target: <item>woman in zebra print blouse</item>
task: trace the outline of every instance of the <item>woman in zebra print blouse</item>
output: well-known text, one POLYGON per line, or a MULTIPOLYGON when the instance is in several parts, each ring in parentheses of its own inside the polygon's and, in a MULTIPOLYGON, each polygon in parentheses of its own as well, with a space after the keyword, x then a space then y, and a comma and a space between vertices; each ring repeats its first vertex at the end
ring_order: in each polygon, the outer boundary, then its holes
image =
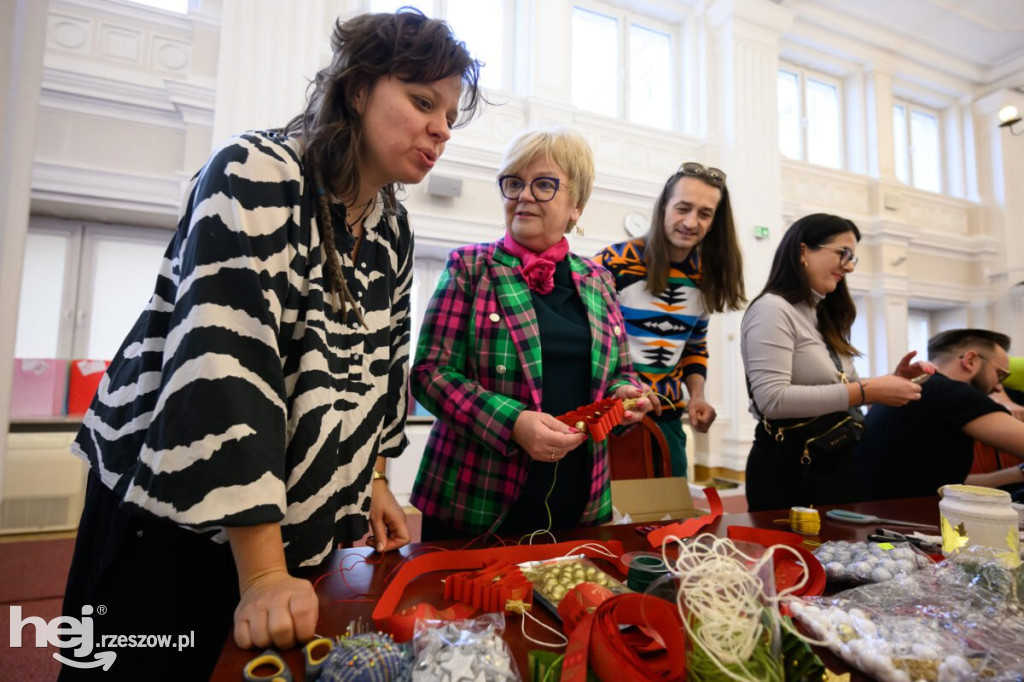
MULTIPOLYGON (((231 627, 239 647, 291 646, 314 636, 319 604, 310 582, 292 576, 295 569, 321 563, 339 543, 351 543, 371 530, 377 552, 395 549, 410 541, 405 516, 382 476, 386 460, 404 451, 412 241, 405 210, 395 200, 395 184, 420 182, 442 154, 453 127, 470 119, 479 106, 479 66, 445 24, 414 11, 358 16, 334 26, 332 63, 317 74, 304 111, 281 130, 244 133, 224 143, 192 180, 151 300, 109 367, 73 448, 92 467, 63 613, 78 619, 102 604, 106 614, 93 619, 96 642, 105 634, 194 633, 194 647, 183 650, 119 648, 113 667, 116 679, 207 679, 231 627)), ((62 680, 91 671, 64 666, 62 680)))

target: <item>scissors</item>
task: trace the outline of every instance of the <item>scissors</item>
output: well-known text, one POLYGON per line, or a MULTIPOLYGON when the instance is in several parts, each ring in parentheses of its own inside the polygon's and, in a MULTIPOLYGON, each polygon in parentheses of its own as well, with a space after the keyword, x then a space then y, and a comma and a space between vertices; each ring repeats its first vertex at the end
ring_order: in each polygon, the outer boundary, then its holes
POLYGON ((896 531, 882 528, 876 528, 875 533, 868 536, 869 541, 884 543, 885 542, 905 542, 911 544, 926 553, 937 553, 941 551, 941 545, 926 541, 918 537, 903 534, 896 531))
POLYGON ((938 527, 938 524, 929 524, 882 518, 876 516, 864 514, 846 510, 836 509, 826 511, 825 516, 834 520, 858 524, 864 524, 879 523, 912 527, 933 529, 938 527))
MULTIPOLYGON (((293 676, 287 664, 278 652, 272 649, 268 649, 249 661, 243 670, 243 677, 246 682, 293 682, 293 676), (270 668, 269 674, 258 669, 265 667, 270 668)), ((317 637, 305 645, 302 649, 305 663, 305 680, 315 682, 319 677, 323 663, 335 645, 335 640, 324 637, 317 637)))

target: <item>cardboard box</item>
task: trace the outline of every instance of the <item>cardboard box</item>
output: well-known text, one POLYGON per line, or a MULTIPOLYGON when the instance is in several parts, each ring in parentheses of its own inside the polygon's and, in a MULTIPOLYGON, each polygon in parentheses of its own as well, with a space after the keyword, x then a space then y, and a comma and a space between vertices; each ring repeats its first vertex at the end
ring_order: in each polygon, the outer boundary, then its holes
MULTIPOLYGON (((717 491, 723 507, 723 513, 746 513, 748 509, 744 484, 740 483, 736 487, 728 488, 719 488, 717 491)), ((689 487, 694 504, 701 512, 707 511, 710 506, 703 492, 703 486, 691 483, 689 487)))
POLYGON ((613 506, 623 515, 628 514, 632 522, 636 523, 658 521, 665 519, 677 520, 691 518, 703 513, 695 508, 690 492, 688 481, 685 477, 668 477, 664 478, 629 479, 613 480, 611 484, 613 506))
POLYGON ((65 395, 68 378, 67 362, 63 360, 15 358, 9 414, 11 418, 40 417, 61 416, 64 412, 65 395))
POLYGON ((104 373, 110 362, 105 360, 95 360, 81 359, 72 361, 70 371, 67 410, 68 415, 83 415, 87 412, 96 393, 104 373))

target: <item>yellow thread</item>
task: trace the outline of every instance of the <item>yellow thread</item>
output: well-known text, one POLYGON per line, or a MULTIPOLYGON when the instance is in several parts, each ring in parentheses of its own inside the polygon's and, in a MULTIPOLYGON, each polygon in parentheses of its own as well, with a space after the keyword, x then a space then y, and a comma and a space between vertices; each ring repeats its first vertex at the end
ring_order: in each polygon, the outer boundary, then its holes
POLYGON ((645 391, 645 395, 653 395, 659 398, 659 401, 664 402, 671 406, 673 405, 671 398, 651 389, 645 391))
POLYGON ((792 507, 789 513, 789 523, 792 530, 803 535, 818 535, 821 527, 821 521, 817 510, 811 507, 792 507))
POLYGON ((522 544, 529 537, 531 545, 533 539, 536 535, 546 533, 551 534, 551 529, 553 524, 553 520, 550 508, 549 501, 551 496, 554 491, 557 480, 557 475, 559 462, 555 462, 555 467, 550 488, 545 497, 544 501, 545 509, 547 513, 548 521, 546 528, 536 530, 521 537, 517 544, 522 544))
POLYGON ((509 612, 524 614, 531 609, 532 605, 526 603, 522 600, 510 600, 505 603, 505 610, 509 612))

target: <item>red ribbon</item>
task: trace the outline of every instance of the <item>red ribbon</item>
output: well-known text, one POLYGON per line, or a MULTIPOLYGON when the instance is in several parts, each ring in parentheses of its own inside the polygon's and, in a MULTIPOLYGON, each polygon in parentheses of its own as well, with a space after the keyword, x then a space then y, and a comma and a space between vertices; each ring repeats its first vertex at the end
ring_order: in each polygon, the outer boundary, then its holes
POLYGON ((648 533, 647 538, 651 547, 660 549, 667 537, 674 536, 683 539, 691 537, 706 526, 712 523, 723 515, 723 506, 716 489, 709 487, 703 490, 709 504, 709 514, 666 525, 658 528, 648 533))
POLYGON ((637 594, 624 594, 611 597, 599 605, 594 612, 584 616, 569 634, 570 640, 562 666, 561 682, 585 682, 588 664, 599 679, 617 682, 649 682, 653 680, 682 681, 686 679, 686 642, 682 623, 675 604, 656 597, 637 594), (653 632, 653 637, 637 633, 626 634, 621 629, 622 624, 642 626, 645 632, 653 632))
POLYGON ((408 616, 394 613, 408 584, 420 575, 436 571, 479 570, 490 560, 505 561, 512 563, 550 559, 571 553, 596 558, 609 558, 609 554, 619 557, 623 552, 622 542, 612 541, 589 541, 585 548, 580 541, 543 545, 523 545, 471 550, 459 550, 426 554, 406 560, 401 566, 378 600, 372 615, 378 629, 391 634, 395 640, 401 642, 408 641, 412 635, 412 623, 408 616))
POLYGON ((818 596, 823 593, 826 583, 826 572, 816 557, 802 546, 804 540, 803 536, 792 532, 769 529, 761 529, 743 526, 729 526, 727 530, 727 537, 732 540, 749 542, 767 547, 783 545, 793 548, 800 556, 800 561, 793 557, 792 553, 776 549, 773 553, 774 574, 777 593, 798 583, 806 572, 808 576, 806 584, 792 595, 804 597, 818 596))

